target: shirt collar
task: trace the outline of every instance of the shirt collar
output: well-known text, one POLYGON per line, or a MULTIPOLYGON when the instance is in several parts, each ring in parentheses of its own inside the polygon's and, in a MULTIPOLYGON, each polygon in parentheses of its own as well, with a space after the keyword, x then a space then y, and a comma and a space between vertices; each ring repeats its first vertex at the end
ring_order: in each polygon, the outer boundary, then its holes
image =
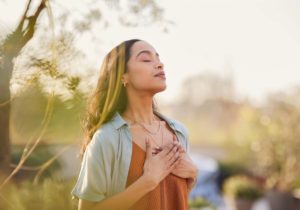
MULTIPOLYGON (((167 122, 170 127, 174 130, 176 130, 182 133, 183 133, 182 129, 180 129, 180 126, 172 119, 166 116, 155 110, 154 109, 154 113, 160 117, 162 119, 167 122)), ((118 129, 125 125, 129 125, 128 124, 122 117, 119 113, 120 112, 116 112, 112 119, 112 123, 116 130, 117 129, 118 129)))

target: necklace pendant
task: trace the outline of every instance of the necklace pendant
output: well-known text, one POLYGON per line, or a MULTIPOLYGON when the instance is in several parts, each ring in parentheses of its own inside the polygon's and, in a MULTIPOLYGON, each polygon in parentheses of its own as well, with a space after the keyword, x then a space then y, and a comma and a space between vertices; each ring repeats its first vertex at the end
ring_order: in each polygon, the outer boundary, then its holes
POLYGON ((155 149, 158 153, 159 152, 163 150, 162 147, 155 147, 155 149))

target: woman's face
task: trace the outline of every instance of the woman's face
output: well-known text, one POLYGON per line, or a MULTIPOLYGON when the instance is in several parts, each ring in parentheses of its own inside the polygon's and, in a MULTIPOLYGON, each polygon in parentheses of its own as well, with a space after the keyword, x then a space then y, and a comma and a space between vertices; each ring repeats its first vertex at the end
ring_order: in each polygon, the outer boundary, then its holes
POLYGON ((158 53, 156 51, 151 45, 144 41, 136 41, 132 46, 130 52, 130 56, 129 60, 127 64, 128 71, 124 75, 125 82, 127 82, 127 88, 131 88, 135 90, 147 92, 154 94, 162 91, 166 89, 166 78, 164 72, 164 67, 161 61, 160 61, 158 53))

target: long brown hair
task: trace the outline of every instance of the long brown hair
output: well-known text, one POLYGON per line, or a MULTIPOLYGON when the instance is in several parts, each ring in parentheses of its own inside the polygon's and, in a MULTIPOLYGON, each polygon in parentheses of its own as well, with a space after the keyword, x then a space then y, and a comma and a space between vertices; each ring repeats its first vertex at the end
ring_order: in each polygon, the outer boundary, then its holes
MULTIPOLYGON (((84 153, 87 146, 91 140, 95 131, 112 118, 116 112, 122 113, 125 111, 127 103, 127 97, 126 90, 122 84, 122 75, 128 71, 127 64, 131 54, 130 53, 131 48, 135 42, 142 40, 137 39, 132 39, 123 42, 118 45, 109 52, 105 57, 102 64, 98 81, 95 89, 90 96, 88 100, 85 116, 82 123, 83 127, 84 137, 81 147, 80 156, 82 158, 84 153)), ((156 109, 154 101, 152 105, 154 109, 156 109)))

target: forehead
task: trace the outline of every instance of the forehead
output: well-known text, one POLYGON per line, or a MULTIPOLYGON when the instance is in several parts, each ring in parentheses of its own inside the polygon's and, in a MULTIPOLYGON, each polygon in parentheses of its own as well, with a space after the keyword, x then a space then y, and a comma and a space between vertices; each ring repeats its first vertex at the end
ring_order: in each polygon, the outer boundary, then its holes
POLYGON ((150 51, 154 54, 156 54, 156 51, 154 47, 148 43, 144 41, 138 41, 136 42, 135 42, 131 48, 131 55, 134 56, 138 54, 140 52, 145 50, 150 51))

